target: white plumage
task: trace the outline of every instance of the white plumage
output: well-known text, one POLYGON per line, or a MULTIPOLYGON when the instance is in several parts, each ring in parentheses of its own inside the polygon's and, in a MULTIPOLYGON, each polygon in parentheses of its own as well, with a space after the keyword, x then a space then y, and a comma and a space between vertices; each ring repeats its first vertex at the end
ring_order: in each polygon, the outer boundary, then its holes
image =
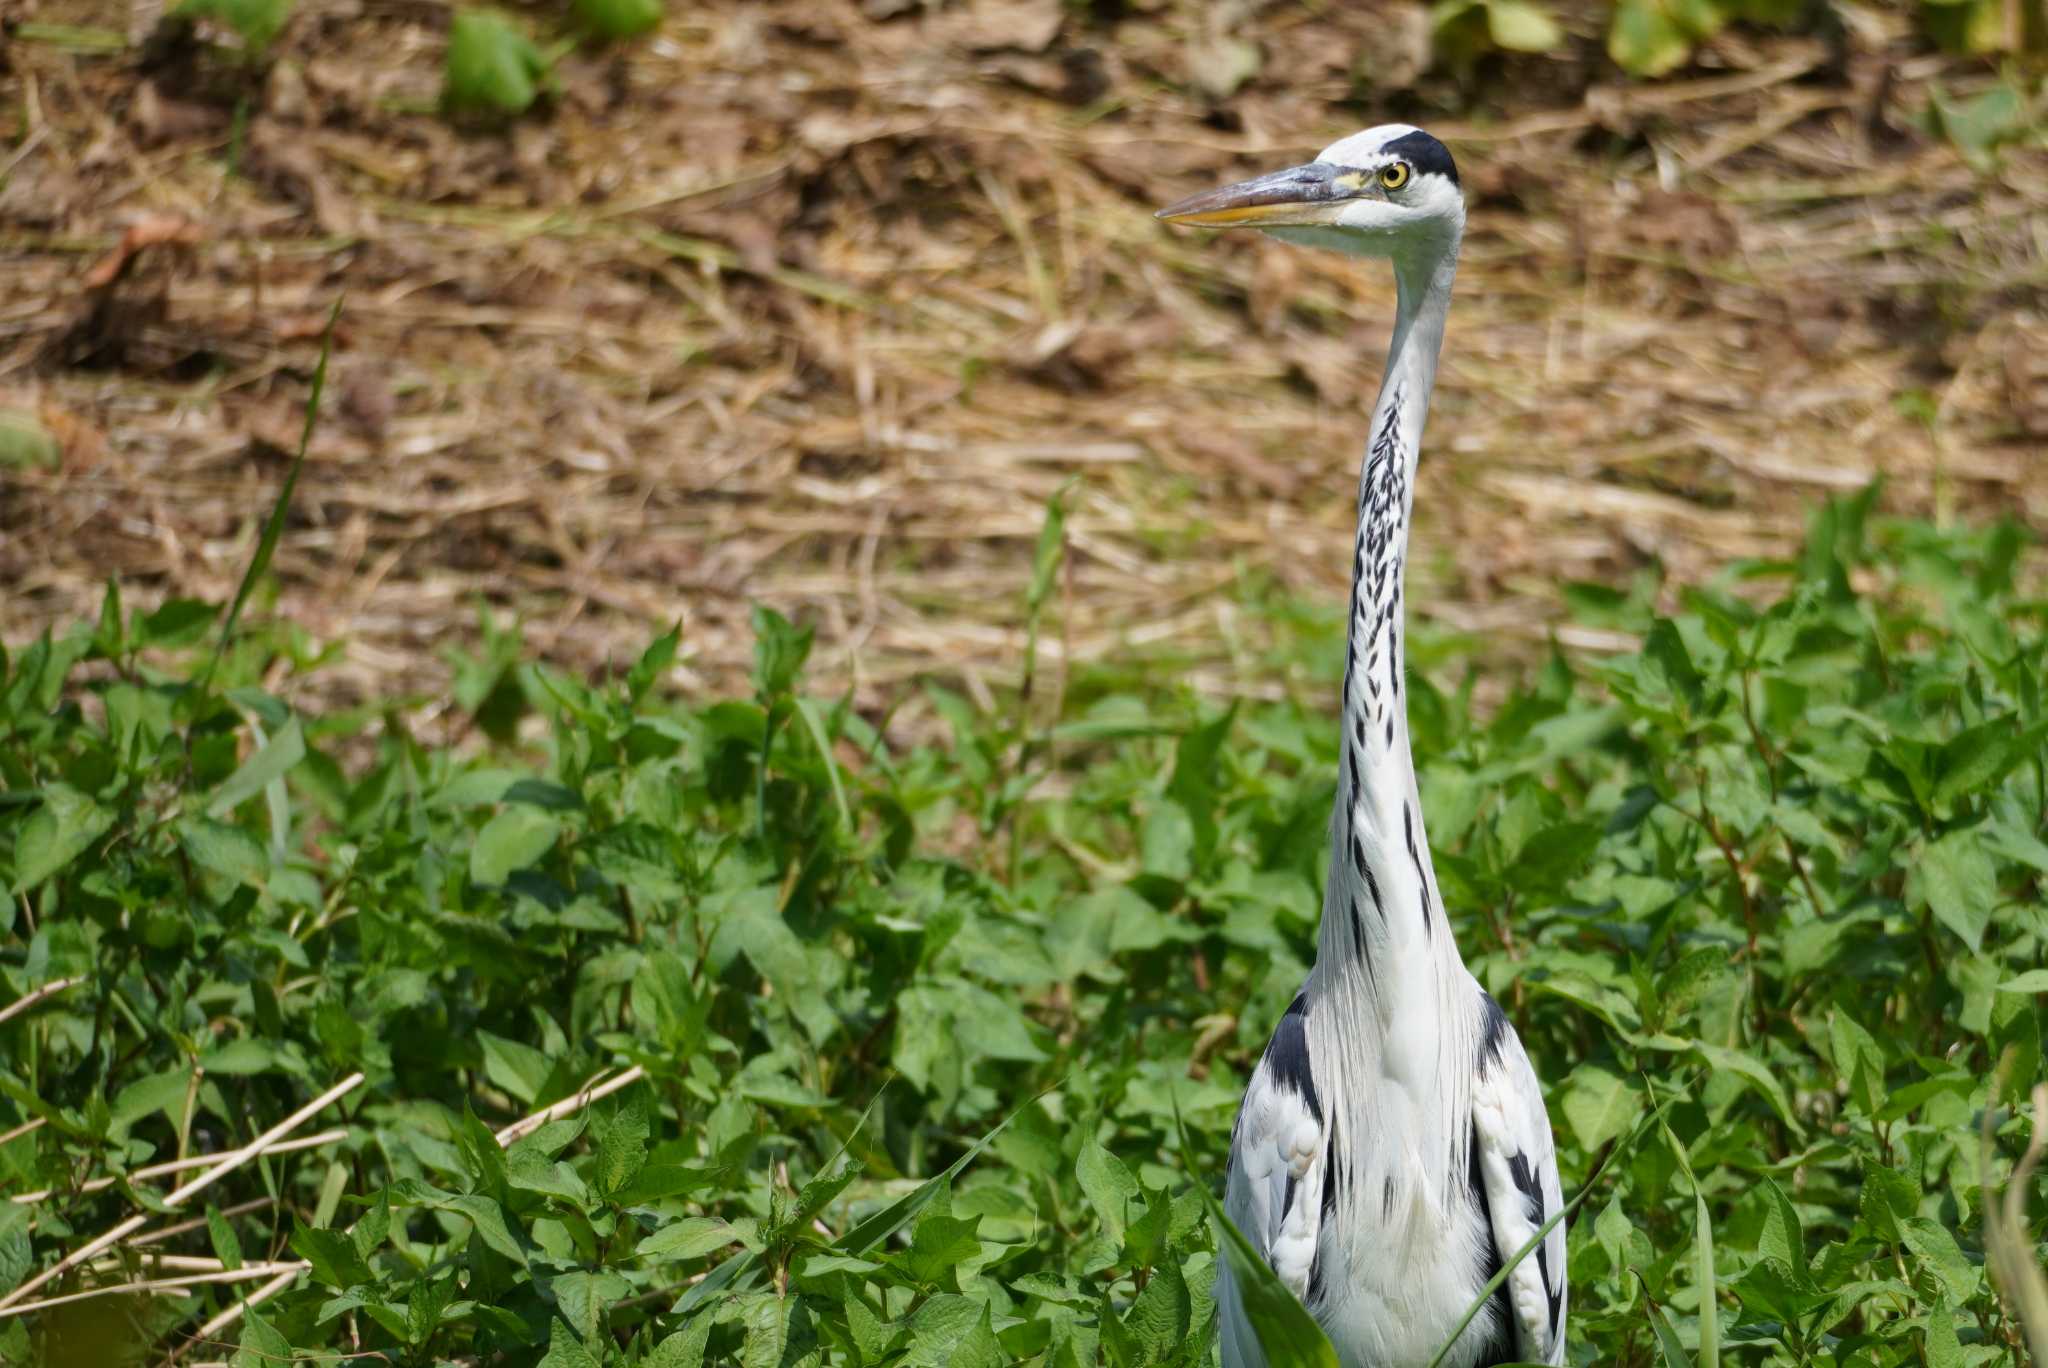
MULTIPOLYGON (((1197 225, 1258 227, 1290 241, 1391 260, 1400 294, 1396 322, 1362 467, 1343 705, 1342 760, 1316 966, 1281 1020, 1247 1088, 1233 1135, 1226 1207, 1232 1219, 1322 1325, 1345 1364, 1360 1368, 1426 1366, 1486 1283, 1562 1204, 1550 1126, 1537 1077, 1511 1024, 1465 968, 1444 916, 1424 834, 1403 702, 1402 584, 1414 477, 1465 218, 1456 169, 1444 145, 1419 129, 1392 124, 1333 143, 1313 163, 1191 198, 1161 216, 1197 225)), ((1561 1222, 1493 1295, 1444 1360, 1452 1368, 1518 1362, 1564 1362, 1565 1230, 1561 1222)), ((1217 1287, 1224 1365, 1266 1363, 1227 1273, 1217 1287)))

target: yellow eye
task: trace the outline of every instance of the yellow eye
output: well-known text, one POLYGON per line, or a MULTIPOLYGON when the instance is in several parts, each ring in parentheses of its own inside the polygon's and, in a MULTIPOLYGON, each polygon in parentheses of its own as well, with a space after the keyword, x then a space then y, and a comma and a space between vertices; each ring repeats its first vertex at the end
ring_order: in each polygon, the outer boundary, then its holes
POLYGON ((1386 190, 1399 190, 1410 180, 1410 168, 1406 163, 1395 162, 1379 171, 1379 182, 1386 190))

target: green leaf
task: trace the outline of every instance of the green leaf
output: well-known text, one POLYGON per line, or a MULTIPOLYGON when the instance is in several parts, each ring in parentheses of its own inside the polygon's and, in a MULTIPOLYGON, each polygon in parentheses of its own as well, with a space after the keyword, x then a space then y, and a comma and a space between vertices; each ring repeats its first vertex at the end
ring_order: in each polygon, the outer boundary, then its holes
POLYGON ((792 1300, 773 1292, 760 1292, 744 1300, 742 1316, 745 1334, 739 1358, 742 1368, 780 1368, 790 1339, 792 1300))
POLYGON ((1778 1260, 1791 1270, 1795 1278, 1804 1280, 1808 1274, 1802 1223, 1788 1196, 1773 1178, 1765 1176, 1761 1183, 1766 1205, 1764 1226, 1758 1238, 1758 1254, 1778 1260))
POLYGON ((752 611, 752 623, 756 638, 755 651, 754 684, 759 698, 769 699, 786 695, 791 691, 811 651, 814 633, 812 628, 797 628, 777 611, 756 604, 752 611))
POLYGON ((1128 1204, 1140 1195, 1139 1185, 1120 1160, 1106 1149, 1092 1135, 1083 1143, 1076 1162, 1076 1177, 1105 1234, 1114 1245, 1121 1247, 1126 1235, 1128 1204))
POLYGON ((527 806, 507 806, 494 816, 478 834, 470 854, 469 868, 472 882, 488 886, 502 885, 511 874, 534 864, 552 848, 561 830, 560 823, 553 817, 527 806))
POLYGON ((958 1219, 932 1210, 923 1214, 914 1228, 911 1248, 890 1260, 916 1284, 945 1291, 963 1291, 958 1275, 961 1265, 977 1259, 982 1251, 978 1232, 981 1218, 958 1219))
POLYGON ((626 1187, 641 1170, 646 1160, 646 1140, 649 1134, 649 1124, 641 1092, 637 1087, 611 1117, 600 1133, 594 1183, 599 1195, 614 1196, 626 1187))
POLYGON ((1922 1197, 1921 1187, 1913 1175, 1893 1165, 1882 1163, 1873 1155, 1864 1157, 1859 1195, 1859 1212, 1872 1234, 1889 1243, 1900 1243, 1904 1237, 1904 1223, 1916 1214, 1922 1197))
POLYGON ((1710 1067, 1739 1077, 1749 1084, 1769 1102, 1783 1124, 1795 1136, 1803 1134, 1803 1128, 1793 1113, 1790 1102, 1778 1077, 1752 1056, 1741 1050, 1726 1048, 1699 1041, 1693 1047, 1710 1067))
MULTIPOLYGON (((337 295, 330 309, 321 338, 321 349, 309 386, 298 444, 249 563, 239 582, 221 630, 200 681, 202 688, 209 685, 234 634, 250 595, 268 569, 285 526, 290 504, 305 463, 306 455, 315 429, 324 392, 335 329, 341 313, 342 299, 337 295)), ((233 4, 261 4, 264 0, 227 0, 233 4)), ((278 5, 280 11, 288 10, 288 0, 278 5)))
POLYGON ((1648 1303, 1647 1312, 1653 1332, 1658 1343, 1662 1361, 1667 1368, 1692 1368, 1692 1362, 1663 1308, 1655 1303, 1648 1303))
POLYGON ((1616 64, 1634 76, 1654 77, 1666 74, 1680 65, 1691 55, 1692 42, 1657 0, 1620 0, 1615 7, 1607 42, 1607 51, 1616 64))
POLYGON ((270 857, 264 847, 244 829, 201 817, 185 817, 176 824, 180 845, 195 865, 231 881, 257 887, 262 887, 270 872, 270 857))
POLYGON ((644 1368, 702 1368, 714 1319, 710 1311, 689 1319, 682 1329, 661 1339, 644 1361, 644 1368))
POLYGON ((1563 34, 1556 22, 1543 8, 1526 0, 1486 0, 1485 5, 1489 34, 1495 45, 1504 50, 1523 52, 1543 52, 1555 49, 1563 41, 1563 34))
POLYGON ((449 111, 512 116, 526 111, 535 101, 548 80, 549 63, 536 46, 511 20, 491 10, 458 9, 450 23, 442 101, 449 111))
POLYGON ((128 1126, 154 1112, 163 1111, 175 1121, 191 1083, 190 1068, 177 1068, 143 1076, 123 1086, 111 1103, 111 1116, 116 1125, 128 1126))
POLYGON ((1973 1299, 1981 1288, 1982 1270, 1963 1253, 1952 1232, 1930 1217, 1912 1216, 1900 1222, 1901 1233, 1907 1246, 1918 1258, 1922 1266, 1937 1279, 1954 1303, 1963 1304, 1973 1299))
POLYGON ((572 11, 583 26, 599 39, 613 40, 638 36, 655 28, 663 16, 663 0, 573 0, 572 11))
POLYGON ((338 1289, 345 1289, 374 1281, 374 1276, 357 1251, 352 1239, 341 1232, 309 1226, 297 1221, 290 1242, 292 1250, 311 1265, 313 1277, 323 1284, 338 1289))
POLYGON ((1123 1326, 1149 1362, 1166 1362, 1190 1332, 1192 1308, 1188 1289, 1178 1263, 1171 1257, 1159 1263, 1123 1320, 1123 1326))
POLYGON ((1976 830, 1953 831, 1928 845, 1909 872, 1909 886, 1942 924, 1958 935, 1973 952, 1981 949, 1983 935, 1998 897, 1995 866, 1976 830))
POLYGON ((244 1264, 241 1247, 232 1227, 216 1205, 209 1203, 206 1208, 205 1217, 210 1245, 225 1270, 232 1271, 240 1269, 244 1264))
POLYGON ((978 1319, 945 1361, 947 1368, 1004 1368, 1011 1360, 1005 1355, 993 1329, 990 1308, 983 1304, 978 1319))
POLYGON ((1944 1295, 1937 1298, 1928 1312, 1924 1341, 1925 1362, 1928 1368, 1964 1368, 1966 1361, 1956 1330, 1948 1298, 1944 1295))
POLYGON ((259 1312, 251 1307, 244 1315, 236 1353, 230 1360, 230 1368, 271 1368, 280 1363, 292 1363, 296 1358, 289 1340, 265 1320, 259 1312))
POLYGON ((483 1055, 486 1075, 492 1083, 523 1103, 530 1105, 536 1103, 553 1067, 545 1055, 530 1046, 480 1030, 476 1036, 483 1055))
POLYGON ((1832 1011, 1830 1026, 1830 1047, 1838 1078, 1849 1086, 1849 1097, 1868 1115, 1877 1116, 1881 1097, 1886 1090, 1884 1057, 1874 1038, 1839 1003, 1832 1011))
POLYGON ((244 1037, 231 1040, 217 1048, 201 1054, 198 1061, 200 1068, 207 1074, 232 1076, 251 1075, 269 1071, 277 1065, 276 1049, 264 1041, 244 1037))
POLYGON ((548 1349, 535 1368, 600 1368, 599 1360, 594 1357, 563 1319, 557 1317, 553 1320, 548 1349))
POLYGON ((1719 1368, 1718 1282, 1715 1268, 1712 1222, 1705 1195, 1692 1169, 1688 1152, 1673 1134, 1660 1109, 1657 1113, 1659 1127, 1671 1155, 1693 1191, 1695 1199, 1694 1278, 1700 1301, 1699 1336, 1697 1359, 1702 1368, 1719 1368))
POLYGON ((217 819, 227 816, 242 802, 262 792, 267 786, 289 774, 305 757, 306 751, 301 724, 297 717, 292 717, 281 729, 271 736, 217 789, 207 803, 206 814, 217 819))
POLYGON ((477 1237, 493 1250, 523 1267, 527 1261, 526 1251, 513 1234, 504 1209, 497 1201, 481 1194, 448 1196, 432 1204, 443 1209, 453 1211, 469 1219, 477 1237))
POLYGON ((250 55, 258 55, 268 48, 281 31, 293 8, 292 0, 184 0, 172 13, 187 19, 215 19, 225 24, 241 37, 250 55))
POLYGON ((55 469, 63 463, 63 445, 46 430, 32 413, 18 408, 0 408, 0 469, 55 469))
POLYGON ((724 1220, 707 1217, 690 1217, 663 1226, 642 1240, 635 1251, 637 1257, 685 1261, 728 1247, 739 1240, 731 1225, 724 1220))
POLYGON ((1582 1148, 1591 1152, 1625 1132, 1640 1111, 1640 1101, 1630 1081, 1597 1065, 1582 1064, 1574 1070, 1564 1095, 1562 1109, 1582 1148))
POLYGON ((41 790, 42 802, 23 823, 14 845, 14 890, 18 893, 33 889, 60 872, 113 826, 115 815, 102 809, 88 796, 63 784, 51 784, 41 790))

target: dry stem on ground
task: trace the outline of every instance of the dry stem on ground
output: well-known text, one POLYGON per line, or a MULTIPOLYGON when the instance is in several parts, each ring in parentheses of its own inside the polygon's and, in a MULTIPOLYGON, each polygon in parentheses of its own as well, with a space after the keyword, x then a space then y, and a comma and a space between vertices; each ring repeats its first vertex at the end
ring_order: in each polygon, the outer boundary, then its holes
POLYGON ((1216 39, 1209 10, 1160 2, 1111 25, 1051 0, 916 7, 718 2, 683 7, 650 42, 567 58, 556 108, 499 132, 456 132, 432 112, 448 10, 437 1, 303 0, 237 138, 232 64, 175 56, 153 69, 50 27, 147 28, 148 15, 111 0, 38 0, 39 39, 11 43, 0 87, 23 135, 0 159, 0 406, 31 410, 62 446, 62 464, 0 471, 0 640, 93 612, 105 576, 120 573, 130 601, 230 595, 285 466, 328 301, 348 292, 332 396, 277 564, 280 614, 348 654, 318 685, 346 696, 446 689, 448 646, 473 639, 479 601, 524 615, 529 640, 576 668, 629 659, 657 626, 682 619, 681 686, 729 687, 746 667, 750 599, 815 620, 822 678, 874 702, 923 672, 997 683, 1018 673, 1023 590, 1043 499, 1076 473, 1073 590, 1043 648, 1083 661, 1157 654, 1209 690, 1274 689, 1234 587, 1249 580, 1335 602, 1349 562, 1350 491, 1391 300, 1381 271, 1260 240, 1169 232, 1148 210, 1191 189, 1305 154, 1339 132, 1399 113, 1447 136, 1464 164, 1473 222, 1420 489, 1416 605, 1509 651, 1552 630, 1561 580, 1622 578, 1654 558, 1692 580, 1728 558, 1787 550, 1813 497, 1888 475, 1890 506, 1939 516, 2048 515, 2048 374, 2040 369, 2048 161, 2028 153, 1981 174, 1913 128, 1931 81, 1966 90, 1984 68, 1914 55, 1903 33, 1854 32, 1845 47, 1729 33, 1690 78, 1632 88, 1575 61, 1529 58, 1483 75, 1471 112, 1445 115, 1450 82, 1362 95, 1353 68, 1399 86, 1386 36, 1413 18, 1397 6, 1256 9, 1234 32, 1263 55, 1258 76, 1227 99, 1187 91, 1216 39))

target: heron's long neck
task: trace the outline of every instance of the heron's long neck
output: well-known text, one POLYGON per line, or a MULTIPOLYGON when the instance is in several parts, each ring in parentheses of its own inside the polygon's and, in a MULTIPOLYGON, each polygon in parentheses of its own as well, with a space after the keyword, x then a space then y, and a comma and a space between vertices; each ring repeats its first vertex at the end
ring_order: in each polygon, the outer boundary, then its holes
POLYGON ((1402 597, 1414 479, 1452 288, 1458 247, 1455 238, 1425 260, 1395 260, 1399 305, 1382 388, 1372 417, 1360 488, 1342 715, 1342 755, 1333 833, 1335 842, 1320 937, 1317 972, 1330 990, 1360 997, 1354 1027, 1381 1039, 1408 1023, 1440 1016, 1434 996, 1461 963, 1438 899, 1410 749, 1403 683, 1405 643, 1402 597))

